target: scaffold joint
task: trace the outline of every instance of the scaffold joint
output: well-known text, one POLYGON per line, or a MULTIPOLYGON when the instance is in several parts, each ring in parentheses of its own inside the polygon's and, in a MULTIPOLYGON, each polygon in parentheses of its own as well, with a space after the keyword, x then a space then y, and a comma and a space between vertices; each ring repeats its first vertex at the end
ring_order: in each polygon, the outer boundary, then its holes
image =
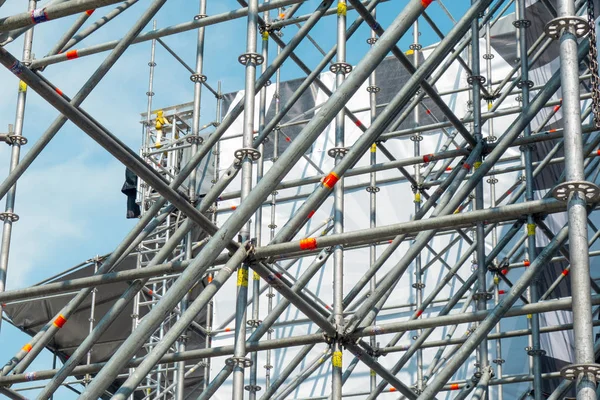
POLYGON ((19 220, 19 216, 17 214, 10 212, 1 212, 0 215, 0 221, 5 221, 16 222, 19 220))
POLYGON ((595 380, 598 381, 600 378, 600 365, 591 363, 587 364, 572 364, 562 368, 560 372, 563 378, 569 380, 576 380, 580 375, 585 374, 591 374, 595 376, 595 380))
POLYGON ((578 192, 582 194, 587 202, 597 202, 600 198, 600 188, 593 183, 585 181, 572 181, 568 182, 565 182, 558 185, 552 190, 553 197, 560 201, 569 201, 571 194, 578 192))
POLYGON ((581 38, 585 36, 589 33, 590 28, 587 20, 581 17, 569 16, 564 17, 559 17, 554 19, 547 23, 544 29, 547 36, 556 40, 566 31, 571 31, 576 37, 581 38))

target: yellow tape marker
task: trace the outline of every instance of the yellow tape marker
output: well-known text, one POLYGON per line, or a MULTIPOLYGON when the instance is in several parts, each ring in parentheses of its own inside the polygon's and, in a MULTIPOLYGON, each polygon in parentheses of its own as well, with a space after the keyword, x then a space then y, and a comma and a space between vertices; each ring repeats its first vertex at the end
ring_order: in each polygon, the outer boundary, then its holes
POLYGON ((27 84, 21 80, 22 81, 19 81, 18 91, 21 92, 26 92, 27 90, 27 84))
POLYGON ((237 280, 237 286, 242 286, 247 287, 248 285, 248 270, 243 268, 239 268, 241 269, 238 269, 237 280))
POLYGON ((376 372, 375 371, 371 369, 370 371, 370 375, 372 376, 376 376, 376 372))
POLYGON ((261 35, 263 41, 267 41, 269 38, 269 33, 268 31, 264 31, 261 35))
POLYGON ((535 235, 536 225, 534 224, 527 224, 527 230, 528 236, 533 236, 535 235))
POLYGON ((527 314, 527 318, 530 319, 532 318, 532 314, 527 314))
POLYGON ((414 202, 416 203, 420 203, 421 201, 421 196, 420 192, 416 192, 414 198, 414 202))
POLYGON ((374 142, 371 147, 371 152, 376 152, 377 148, 377 146, 374 142))
POLYGON ((339 2, 337 5, 337 15, 340 16, 346 16, 347 12, 347 7, 346 3, 342 2, 339 2))
POLYGON ((260 280, 260 276, 257 272, 253 272, 253 278, 255 281, 259 281, 260 280))
POLYGON ((481 166, 482 162, 478 161, 474 163, 473 166, 475 170, 479 168, 481 166))
POLYGON ((338 351, 337 351, 333 353, 332 358, 332 363, 333 367, 342 368, 342 352, 338 351))

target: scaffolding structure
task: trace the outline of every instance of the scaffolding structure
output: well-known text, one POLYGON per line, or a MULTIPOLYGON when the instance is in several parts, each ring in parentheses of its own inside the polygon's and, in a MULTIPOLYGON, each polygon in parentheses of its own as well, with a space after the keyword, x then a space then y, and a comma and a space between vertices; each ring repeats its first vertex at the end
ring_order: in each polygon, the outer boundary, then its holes
POLYGON ((0 46, 0 63, 19 79, 15 124, 0 139, 11 146, 10 172, 0 185, 0 197, 6 198, 0 254, 0 308, 11 323, 11 305, 63 296, 65 304, 6 362, 0 373, 0 393, 12 399, 27 399, 24 389, 39 388, 38 399, 49 399, 61 386, 78 387, 80 399, 211 399, 357 398, 460 399, 561 399, 573 391, 579 400, 600 398, 595 384, 600 377, 600 341, 593 340, 600 302, 600 288, 590 273, 591 248, 600 235, 591 216, 600 198, 597 180, 600 169, 600 98, 593 0, 538 0, 551 16, 538 40, 529 42, 526 32, 531 27, 526 0, 475 0, 457 21, 440 0, 324 0, 317 5, 305 0, 237 0, 241 8, 210 15, 211 0, 199 0, 199 13, 189 22, 141 33, 167 1, 153 0, 122 39, 74 50, 75 46, 137 2, 127 0, 94 24, 82 28, 95 8, 115 4, 122 0, 57 0, 38 9, 37 0, 29 0, 27 12, 0 19, 0 39, 5 45, 23 34, 25 44, 20 59, 0 46), (71 121, 137 176, 136 201, 140 219, 115 250, 34 286, 5 291, 12 227, 20 220, 15 211, 16 183, 67 121, 71 121), (132 44, 151 42, 147 110, 141 115, 142 145, 137 153, 79 106, 132 44), (246 52, 238 57, 246 73, 243 93, 223 94, 220 82, 204 75, 205 28, 234 19, 247 19, 246 52), (187 69, 194 88, 193 102, 158 109, 153 105, 158 44, 187 69), (77 94, 70 98, 44 76, 43 68, 102 52, 110 52, 77 94), (61 113, 35 144, 28 143, 23 131, 27 90, 33 90, 61 113), (515 13, 513 32, 518 61, 502 75, 493 69, 492 30, 509 13, 515 13), (33 25, 74 14, 80 15, 45 58, 32 58, 33 25), (544 370, 542 335, 572 330, 573 360, 559 370, 544 370), (81 342, 65 353, 54 342, 85 302, 88 323, 81 342), (192 30, 197 31, 196 64, 191 67, 161 38, 192 30), (408 73, 407 79, 386 103, 379 97, 386 82, 376 68, 391 60, 408 73), (356 65, 349 64, 347 42, 363 23, 370 27, 369 48, 356 65), (541 84, 530 77, 531 68, 555 44, 560 52, 553 75, 541 84), (92 361, 116 320, 125 332, 104 362, 92 361), (318 23, 336 24, 336 44, 326 53, 311 32, 318 23), (445 72, 458 64, 467 77, 467 84, 444 92, 436 87, 445 72), (63 355, 61 366, 31 372, 30 366, 46 347, 63 355), (547 193, 537 196, 534 180, 554 165, 564 169, 547 193), (284 96, 281 69, 290 62, 306 73, 284 96), (429 7, 439 7, 452 20, 451 28, 443 33, 429 15, 429 7), (323 58, 311 69, 298 54, 300 45, 314 46, 323 58), (540 315, 572 310, 572 322, 543 326, 540 315), (385 3, 394 3, 398 12, 386 28, 378 23, 377 12, 385 3), (201 126, 201 95, 214 97, 216 114, 201 126), (502 350, 508 341, 518 337, 527 339, 524 359, 502 350), (441 42, 425 48, 419 35, 425 23, 438 34, 441 42), (459 115, 448 99, 459 93, 469 97, 468 114, 459 115), (97 299, 110 285, 123 284, 125 289, 107 304, 97 299), (394 214, 382 212, 381 202, 412 208, 398 213, 409 218, 393 220, 394 214), (292 112, 296 103, 309 92, 316 91, 314 107, 292 112), (565 263, 546 288, 541 285, 540 276, 556 263, 565 263), (328 385, 324 395, 301 389, 313 380, 328 385), (565 223, 554 230, 548 220, 566 211, 565 223), (570 296, 554 296, 555 289, 569 280, 570 296), (359 90, 368 95, 366 108, 352 103, 359 90), (505 373, 526 359, 526 374, 505 373), (409 51, 399 50, 398 41, 412 34, 409 51), (519 398, 506 390, 517 383, 526 388, 519 398), (353 222, 355 210, 364 210, 366 225, 353 222), (519 318, 525 329, 508 328, 508 318, 519 318), (552 393, 544 393, 543 382, 559 380, 552 393), (297 26, 290 38, 281 34, 283 27, 297 26), (317 145, 329 161, 313 157, 317 145), (537 144, 546 144, 546 154, 535 153, 537 144), (75 277, 67 274, 86 269, 91 273, 75 277), (516 97, 519 106, 502 107, 516 97), (21 146, 32 145, 21 158, 21 146))

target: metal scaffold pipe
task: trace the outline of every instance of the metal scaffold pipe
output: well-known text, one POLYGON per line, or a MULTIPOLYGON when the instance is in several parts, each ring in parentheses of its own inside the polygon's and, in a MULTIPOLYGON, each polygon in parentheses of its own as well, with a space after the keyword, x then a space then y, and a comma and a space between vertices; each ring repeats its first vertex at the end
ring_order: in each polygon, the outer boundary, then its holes
MULTIPOLYGON (((578 75, 579 69, 579 59, 577 55, 577 32, 574 27, 575 17, 575 9, 573 0, 559 0, 558 5, 558 17, 569 22, 566 28, 560 31, 560 67, 563 98, 563 108, 565 163, 565 182, 554 189, 554 195, 568 203, 569 241, 571 268, 571 288, 573 296, 574 351, 576 368, 567 367, 562 371, 576 381, 577 400, 591 400, 596 398, 596 375, 593 371, 599 368, 595 363, 592 327, 590 273, 587 240, 588 236, 586 204, 589 200, 583 189, 587 186, 600 190, 594 184, 585 182, 583 159, 583 147, 580 122, 581 118, 578 75)), ((555 19, 548 24, 559 23, 555 19)), ((589 43, 595 48, 597 43, 589 43)), ((595 21, 589 22, 595 25, 595 21)))
MULTIPOLYGON (((19 217, 15 212, 16 189, 16 183, 8 190, 4 213, 0 213, 0 219, 2 222, 2 234, 0 244, 0 293, 4 292, 6 283, 13 223, 18 221, 19 217)), ((17 105, 15 118, 14 131, 8 132, 7 141, 12 147, 9 168, 9 172, 14 170, 18 166, 20 158, 21 146, 25 144, 27 140, 23 135, 23 129, 27 91, 27 85, 20 80, 18 84, 17 105)), ((33 38, 33 28, 26 33, 23 46, 22 59, 23 63, 28 64, 31 62, 31 54, 33 38)), ((33 12, 37 4, 37 0, 31 0, 27 3, 29 12, 33 12)), ((0 333, 2 322, 3 306, 0 302, 0 333)))

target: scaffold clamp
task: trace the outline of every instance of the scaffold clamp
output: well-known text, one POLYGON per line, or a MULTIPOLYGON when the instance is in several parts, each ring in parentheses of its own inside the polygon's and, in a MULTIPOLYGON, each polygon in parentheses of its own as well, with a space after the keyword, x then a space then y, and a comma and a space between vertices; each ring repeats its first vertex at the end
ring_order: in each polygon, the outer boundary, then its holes
POLYGON ((256 328, 262 323, 262 320, 258 320, 250 319, 251 320, 247 320, 247 325, 251 327, 256 328))
POLYGON ((261 55, 257 53, 244 53, 238 57, 238 61, 243 65, 247 65, 247 63, 251 61, 256 65, 261 65, 264 61, 264 57, 261 55))
POLYGON ((262 388, 260 386, 256 385, 246 385, 245 388, 247 391, 255 393, 261 390, 262 388))
POLYGON ((381 88, 377 86, 371 85, 366 88, 367 92, 372 93, 376 93, 380 92, 381 88))
POLYGON ((3 141, 9 145, 17 145, 21 146, 27 144, 28 142, 27 138, 21 135, 7 134, 0 134, 0 141, 3 141))
POLYGON ((552 190, 553 197, 560 201, 568 201, 571 194, 575 192, 579 192, 583 194, 587 202, 595 202, 600 200, 600 188, 596 185, 590 182, 584 181, 572 181, 568 182, 565 182, 558 185, 552 190))
POLYGON ((349 74, 352 70, 352 66, 350 64, 342 62, 339 62, 331 64, 330 68, 329 68, 332 73, 336 74, 339 72, 341 72, 345 74, 349 74))
POLYGON ((479 291, 473 294, 473 300, 477 301, 480 299, 486 300, 486 301, 491 299, 493 297, 491 293, 484 291, 479 291))
POLYGON ((569 16, 565 17, 559 17, 552 20, 546 24, 544 30, 547 36, 553 39, 559 39, 562 33, 567 29, 572 29, 573 33, 579 38, 586 36, 589 32, 590 28, 587 20, 581 17, 569 16))
POLYGON ((582 374, 593 374, 596 380, 600 380, 600 365, 596 364, 572 364, 562 368, 560 372, 563 378, 569 380, 575 380, 582 374))
POLYGON ((546 351, 541 349, 529 349, 526 353, 530 356, 541 356, 546 355, 546 351))
POLYGON ((332 158, 342 157, 346 155, 348 153, 349 149, 344 147, 335 147, 330 149, 329 149, 327 153, 332 158))
POLYGON ((199 83, 197 82, 203 83, 207 81, 207 76, 202 74, 195 73, 190 76, 190 80, 195 83, 199 83))
POLYGON ((471 75, 473 76, 469 76, 467 79, 468 84, 471 85, 476 81, 483 85, 486 83, 486 78, 482 76, 476 75, 471 75))
POLYGON ((526 86, 530 89, 533 88, 534 84, 534 82, 530 80, 522 80, 517 82, 517 86, 520 90, 521 89, 526 86))
POLYGON ((235 158, 241 161, 248 156, 248 157, 252 159, 252 161, 256 161, 260 159, 261 155, 261 154, 258 150, 251 148, 244 148, 236 150, 234 154, 235 158))
POLYGON ((526 19, 518 19, 520 20, 516 20, 513 22, 513 26, 516 28, 529 28, 531 25, 531 21, 526 19))
POLYGON ((242 357, 230 357, 225 360, 225 364, 230 367, 239 366, 244 368, 248 368, 252 366, 253 364, 252 360, 248 358, 242 357))
POLYGON ((204 140, 202 137, 195 135, 188 135, 186 138, 186 142, 192 144, 202 144, 204 140))

